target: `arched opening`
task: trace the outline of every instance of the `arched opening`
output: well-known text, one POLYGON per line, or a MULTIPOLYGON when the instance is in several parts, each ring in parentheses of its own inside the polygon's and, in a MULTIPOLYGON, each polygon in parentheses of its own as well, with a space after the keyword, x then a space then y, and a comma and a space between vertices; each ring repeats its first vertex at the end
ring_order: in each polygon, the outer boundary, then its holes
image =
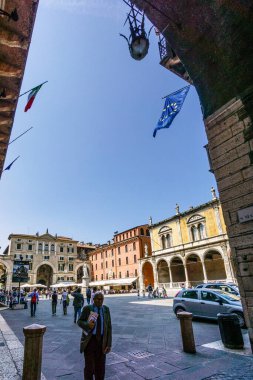
POLYGON ((145 288, 150 284, 151 284, 153 288, 154 284, 154 281, 153 268, 151 263, 147 262, 143 265, 142 271, 143 275, 143 280, 145 288))
POLYGON ((162 249, 165 249, 166 247, 166 240, 164 235, 161 236, 161 241, 162 249))
POLYGON ((226 278, 226 273, 224 263, 224 261, 220 253, 216 251, 210 251, 205 255, 204 264, 206 269, 207 277, 208 280, 225 280, 226 278))
POLYGON ((161 283, 170 283, 170 274, 168 265, 166 261, 164 260, 159 261, 159 262, 157 266, 158 278, 158 282, 161 283))
POLYGON ((172 281, 177 283, 184 282, 186 281, 184 268, 183 261, 178 257, 176 257, 171 260, 171 264, 170 265, 171 269, 172 281))
POLYGON ((80 266, 77 271, 77 283, 82 283, 82 279, 84 275, 83 270, 83 266, 80 266))
POLYGON ((48 286, 46 287, 50 287, 52 285, 53 281, 53 270, 50 265, 44 264, 40 266, 37 271, 37 281, 35 282, 48 286))
POLYGON ((192 286, 200 282, 203 282, 204 278, 203 269, 201 261, 199 257, 195 254, 191 254, 191 255, 187 257, 186 264, 187 271, 188 275, 188 279, 192 286))
POLYGON ((2 263, 0 261, 0 290, 1 288, 5 289, 6 285, 7 277, 7 270, 6 266, 2 263))

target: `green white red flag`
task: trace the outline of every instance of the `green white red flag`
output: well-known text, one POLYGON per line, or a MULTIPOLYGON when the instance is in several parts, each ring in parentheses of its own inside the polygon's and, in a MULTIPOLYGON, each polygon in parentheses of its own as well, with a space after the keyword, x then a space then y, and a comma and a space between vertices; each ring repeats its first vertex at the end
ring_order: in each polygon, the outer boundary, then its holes
POLYGON ((29 92, 28 99, 28 100, 24 110, 24 112, 27 112, 31 107, 34 101, 37 94, 41 88, 43 84, 40 84, 40 85, 30 90, 32 91, 29 92))

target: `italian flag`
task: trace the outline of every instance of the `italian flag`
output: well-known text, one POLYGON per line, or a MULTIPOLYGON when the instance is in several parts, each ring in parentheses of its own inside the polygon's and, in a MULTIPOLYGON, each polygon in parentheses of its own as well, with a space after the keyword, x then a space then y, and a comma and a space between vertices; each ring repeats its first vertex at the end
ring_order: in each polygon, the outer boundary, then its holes
POLYGON ((28 96, 28 100, 24 110, 24 112, 27 112, 31 107, 34 101, 37 94, 42 86, 42 84, 36 87, 31 90, 28 96))

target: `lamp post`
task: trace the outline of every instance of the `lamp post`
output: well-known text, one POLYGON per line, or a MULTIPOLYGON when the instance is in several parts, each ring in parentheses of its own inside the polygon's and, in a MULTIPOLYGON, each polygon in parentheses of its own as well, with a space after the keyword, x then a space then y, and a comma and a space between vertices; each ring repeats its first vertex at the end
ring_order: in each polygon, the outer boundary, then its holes
MULTIPOLYGON (((22 267, 20 267, 19 270, 18 274, 19 282, 18 298, 18 303, 20 303, 20 286, 22 274, 22 267)), ((22 266, 23 257, 21 254, 20 257, 21 264, 22 266)))

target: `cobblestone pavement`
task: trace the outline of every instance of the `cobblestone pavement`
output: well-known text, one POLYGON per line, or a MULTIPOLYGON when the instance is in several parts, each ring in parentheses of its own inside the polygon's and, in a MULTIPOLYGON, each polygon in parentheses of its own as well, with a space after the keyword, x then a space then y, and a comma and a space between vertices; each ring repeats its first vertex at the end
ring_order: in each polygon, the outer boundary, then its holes
MULTIPOLYGON (((113 296, 105 298, 105 304, 109 306, 112 314, 113 334, 113 344, 112 351, 107 357, 106 380, 139 380, 148 379, 171 380, 209 380, 228 379, 240 369, 241 373, 251 370, 253 374, 253 360, 251 356, 241 355, 204 346, 202 345, 220 340, 219 328, 216 322, 193 321, 193 324, 197 353, 192 355, 182 352, 182 347, 179 322, 172 311, 171 300, 154 300, 142 299, 138 300, 136 296, 113 296)), ((51 306, 49 301, 40 301, 36 317, 31 319, 29 310, 6 310, 1 313, 22 344, 24 340, 22 327, 33 323, 46 324, 47 330, 44 337, 42 370, 47 380, 81 380, 83 376, 83 357, 79 354, 80 328, 73 323, 73 306, 69 307, 67 316, 63 316, 61 305, 57 305, 57 317, 51 317, 51 306)), ((245 379, 237 374, 237 378, 245 379)))
POLYGON ((233 369, 227 373, 221 372, 207 378, 204 380, 236 380, 240 379, 241 380, 252 380, 253 378, 253 369, 252 365, 245 365, 247 366, 243 366, 243 368, 240 366, 236 368, 233 369))

